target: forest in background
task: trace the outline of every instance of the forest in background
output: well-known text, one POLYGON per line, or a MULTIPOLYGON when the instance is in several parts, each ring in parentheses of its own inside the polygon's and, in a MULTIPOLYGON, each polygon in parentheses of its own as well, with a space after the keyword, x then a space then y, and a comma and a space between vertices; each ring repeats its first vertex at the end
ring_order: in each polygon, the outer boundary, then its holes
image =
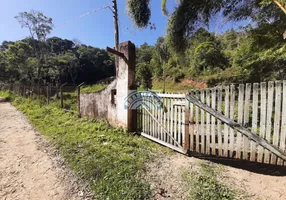
POLYGON ((65 83, 74 84, 79 84, 83 82, 91 84, 108 77, 115 75, 114 57, 108 54, 105 50, 81 44, 77 44, 73 41, 56 37, 52 37, 43 42, 29 38, 15 42, 5 41, 0 46, 0 80, 9 83, 34 84, 46 85, 48 84, 57 85, 65 83), (42 48, 40 59, 36 54, 37 50, 33 49, 33 43, 42 48))
POLYGON ((165 76, 168 81, 172 81, 178 83, 185 79, 201 82, 206 82, 208 86, 213 86, 219 84, 254 82, 266 81, 279 79, 281 80, 286 78, 286 40, 283 39, 281 32, 286 29, 286 23, 278 22, 271 24, 266 23, 256 27, 249 25, 235 30, 231 29, 222 34, 217 34, 209 32, 205 28, 200 28, 188 41, 189 45, 184 54, 179 54, 173 53, 165 42, 163 37, 159 38, 154 46, 151 46, 146 43, 137 48, 137 80, 146 88, 152 88, 152 79, 163 80, 165 76))
POLYGON ((47 38, 53 29, 52 19, 45 16, 43 13, 35 11, 19 13, 19 15, 15 17, 23 28, 27 28, 31 34, 21 41, 3 41, 0 47, 0 81, 8 83, 34 84, 45 85, 57 85, 65 83, 74 84, 79 84, 83 82, 90 84, 94 83, 105 78, 110 77, 115 75, 115 70, 114 57, 102 49, 82 44, 79 40, 75 39, 73 41, 56 37, 47 38))
MULTIPOLYGON (((144 44, 136 48, 137 63, 136 70, 136 78, 139 86, 145 89, 151 89, 159 82, 167 81, 177 84, 186 80, 206 83, 209 87, 220 84, 269 81, 269 80, 286 79, 286 41, 285 37, 286 31, 286 16, 280 8, 270 0, 241 1, 240 4, 214 4, 204 5, 203 8, 215 9, 214 5, 219 7, 213 12, 200 9, 201 4, 196 1, 191 2, 185 0, 180 2, 172 15, 168 15, 169 19, 166 36, 159 37, 155 45, 144 44), (248 19, 250 24, 218 34, 208 31, 207 23, 212 15, 221 10, 230 22, 236 22, 241 20, 248 19), (190 7, 198 8, 195 14, 189 14, 187 18, 182 19, 190 7), (180 19, 189 24, 189 28, 181 26, 180 19), (203 18, 193 18, 197 14, 198 16, 205 14, 203 18), (174 26, 175 21, 178 26, 174 26), (191 31, 186 34, 187 30, 191 31)), ((19 13, 15 18, 23 28, 27 28, 31 34, 21 41, 4 41, 0 46, 0 78, 1 82, 32 84, 48 84, 57 85, 67 82, 73 84, 85 83, 92 84, 115 74, 114 56, 108 54, 105 50, 81 44, 78 40, 69 40, 56 37, 47 38, 53 29, 52 19, 37 11, 19 13)), ((143 11, 142 3, 135 0, 127 0, 127 6, 133 6, 130 11, 135 24, 139 26, 142 15, 136 15, 143 11)), ((141 27, 148 26, 151 13, 145 12, 141 27)), ((162 10, 166 14, 167 10, 162 10)))
MULTIPOLYGON (((151 87, 150 76, 171 80, 178 83, 183 79, 188 79, 207 82, 208 86, 213 86, 222 83, 255 82, 279 79, 285 79, 286 61, 286 2, 282 0, 202 0, 198 1, 182 0, 177 1, 177 5, 173 12, 168 12, 166 4, 171 0, 162 0, 162 11, 168 18, 168 23, 166 29, 166 36, 163 38, 159 38, 155 46, 151 47, 145 44, 140 47, 138 52, 139 56, 138 78, 145 88, 151 87), (218 21, 223 21, 230 24, 238 22, 244 25, 233 30, 229 30, 221 34, 208 32, 210 24, 216 24, 215 17, 222 18, 218 21), (153 49, 155 53, 148 55, 148 48, 153 49)), ((128 0, 129 13, 135 25, 142 28, 150 27, 152 14, 150 5, 150 1, 132 0, 128 0)))

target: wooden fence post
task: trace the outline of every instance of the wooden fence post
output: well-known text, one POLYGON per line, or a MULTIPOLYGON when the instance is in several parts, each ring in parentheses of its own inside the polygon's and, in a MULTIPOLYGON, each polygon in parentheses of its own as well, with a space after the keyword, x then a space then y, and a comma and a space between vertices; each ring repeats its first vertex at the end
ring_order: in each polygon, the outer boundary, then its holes
POLYGON ((78 107, 78 117, 81 117, 80 106, 80 87, 84 85, 85 83, 84 82, 82 83, 79 85, 78 85, 77 89, 77 93, 78 107))
POLYGON ((23 89, 23 95, 21 96, 26 97, 26 86, 24 84, 23 89))
POLYGON ((184 139, 185 137, 184 144, 184 149, 187 153, 188 152, 190 148, 190 144, 189 129, 189 122, 190 114, 189 101, 186 100, 185 105, 185 123, 184 121, 185 128, 185 132, 184 139))
POLYGON ((49 104, 49 84, 46 88, 47 100, 47 104, 49 104))
POLYGON ((65 83, 61 85, 60 88, 60 94, 61 108, 65 107, 64 106, 63 101, 63 91, 62 90, 63 86, 64 86, 68 83, 65 83))
POLYGON ((63 108, 64 107, 63 102, 63 96, 62 85, 60 88, 60 94, 61 108, 63 108))
POLYGON ((39 86, 38 84, 37 89, 38 87, 37 92, 37 99, 39 99, 39 97, 41 94, 40 84, 39 86))

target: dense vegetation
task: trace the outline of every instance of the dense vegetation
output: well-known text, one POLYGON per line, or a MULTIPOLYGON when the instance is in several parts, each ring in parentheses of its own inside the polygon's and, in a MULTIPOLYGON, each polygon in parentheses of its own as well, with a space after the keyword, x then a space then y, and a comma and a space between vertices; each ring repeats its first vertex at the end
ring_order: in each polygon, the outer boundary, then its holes
MULTIPOLYGON (((285 18, 286 10, 286 2, 283 0, 202 0, 198 1, 182 0, 177 1, 177 6, 175 7, 173 12, 169 13, 167 10, 167 0, 162 0, 162 12, 169 17, 167 28, 167 40, 172 50, 182 53, 188 45, 188 38, 195 33, 198 28, 204 26, 208 26, 215 15, 219 15, 220 18, 224 17, 226 21, 239 21, 245 19, 249 19, 258 24, 266 22, 271 23, 274 21, 285 18)), ((150 4, 150 0, 127 0, 127 6, 130 15, 137 26, 141 28, 151 25, 150 21, 151 17, 150 4)))
POLYGON ((163 38, 159 38, 155 46, 150 46, 146 43, 140 46, 137 50, 137 75, 138 81, 146 88, 151 88, 152 84, 152 77, 157 79, 162 80, 166 77, 173 80, 173 82, 179 82, 183 79, 189 79, 199 81, 206 81, 210 87, 219 83, 255 82, 282 79, 286 79, 286 40, 283 39, 281 32, 286 29, 286 24, 282 21, 276 21, 272 23, 264 23, 259 26, 250 26, 242 27, 237 30, 232 29, 220 34, 212 33, 203 28, 198 29, 188 40, 189 45, 184 54, 171 53, 171 50, 163 38))
POLYGON ((56 37, 47 38, 53 28, 52 19, 45 16, 40 12, 31 11, 30 13, 27 12, 21 13, 15 18, 18 20, 22 27, 28 28, 31 34, 29 37, 20 41, 3 41, 0 47, 0 80, 3 82, 27 84, 49 84, 56 85, 67 82, 74 84, 78 84, 82 82, 89 83, 93 83, 105 78, 115 75, 114 57, 108 54, 105 50, 81 44, 78 40, 73 40, 73 41, 56 37))
MULTIPOLYGON (((168 13, 166 9, 167 0, 162 0, 163 13, 167 14, 169 18, 166 37, 161 37, 154 46, 150 46, 143 44, 138 50, 138 55, 137 80, 142 84, 144 88, 151 88, 152 82, 150 76, 159 79, 172 78, 174 82, 178 82, 183 78, 200 81, 207 81, 209 86, 226 82, 249 82, 264 81, 276 79, 285 79, 286 73, 286 6, 285 1, 261 0, 230 0, 198 1, 180 0, 172 13, 168 13), (215 24, 214 17, 224 18, 227 23, 240 22, 246 25, 234 29, 230 29, 220 34, 209 32, 208 26, 211 20, 215 24)), ((148 27, 151 14, 148 10, 149 1, 129 0, 127 6, 129 7, 129 12, 135 24, 139 27, 148 27), (129 6, 134 4, 135 6, 132 10, 129 6)))

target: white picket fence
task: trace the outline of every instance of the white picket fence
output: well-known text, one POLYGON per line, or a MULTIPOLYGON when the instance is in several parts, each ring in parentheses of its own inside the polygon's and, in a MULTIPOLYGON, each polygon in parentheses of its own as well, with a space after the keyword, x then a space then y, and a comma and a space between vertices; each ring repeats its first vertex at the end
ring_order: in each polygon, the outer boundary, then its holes
MULTIPOLYGON (((185 94, 165 94, 157 93, 164 105, 164 109, 152 109, 148 110, 144 109, 138 112, 139 116, 139 128, 142 133, 142 135, 178 151, 183 152, 187 150, 203 154, 253 161, 262 163, 284 165, 286 161, 254 140, 231 127, 214 116, 186 100, 185 94)), ((286 153, 286 81, 275 81, 275 82, 246 84, 234 85, 194 91, 189 93, 201 102, 219 112, 228 118, 240 124, 261 138, 284 154, 286 153)), ((151 103, 150 97, 147 97, 142 100, 151 103)))

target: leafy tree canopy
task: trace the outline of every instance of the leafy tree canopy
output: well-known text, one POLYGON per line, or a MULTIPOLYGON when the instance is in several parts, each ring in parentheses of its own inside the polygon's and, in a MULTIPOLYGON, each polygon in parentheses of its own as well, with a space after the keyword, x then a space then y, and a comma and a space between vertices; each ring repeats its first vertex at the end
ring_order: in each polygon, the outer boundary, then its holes
MULTIPOLYGON (((174 12, 170 15, 167 30, 167 39, 171 48, 177 52, 181 52, 185 50, 187 46, 187 38, 196 32, 197 28, 203 26, 208 26, 211 17, 222 11, 224 16, 229 20, 234 20, 236 21, 248 18, 252 19, 256 23, 264 23, 266 20, 269 23, 286 20, 286 16, 281 7, 277 6, 277 3, 285 7, 285 1, 279 0, 191 0, 179 0, 174 12)), ((147 27, 150 19, 149 1, 139 0, 128 0, 127 5, 130 11, 131 16, 137 26, 142 27, 147 27)), ((166 6, 167 0, 162 0, 162 7, 163 13, 167 14, 166 6)))

